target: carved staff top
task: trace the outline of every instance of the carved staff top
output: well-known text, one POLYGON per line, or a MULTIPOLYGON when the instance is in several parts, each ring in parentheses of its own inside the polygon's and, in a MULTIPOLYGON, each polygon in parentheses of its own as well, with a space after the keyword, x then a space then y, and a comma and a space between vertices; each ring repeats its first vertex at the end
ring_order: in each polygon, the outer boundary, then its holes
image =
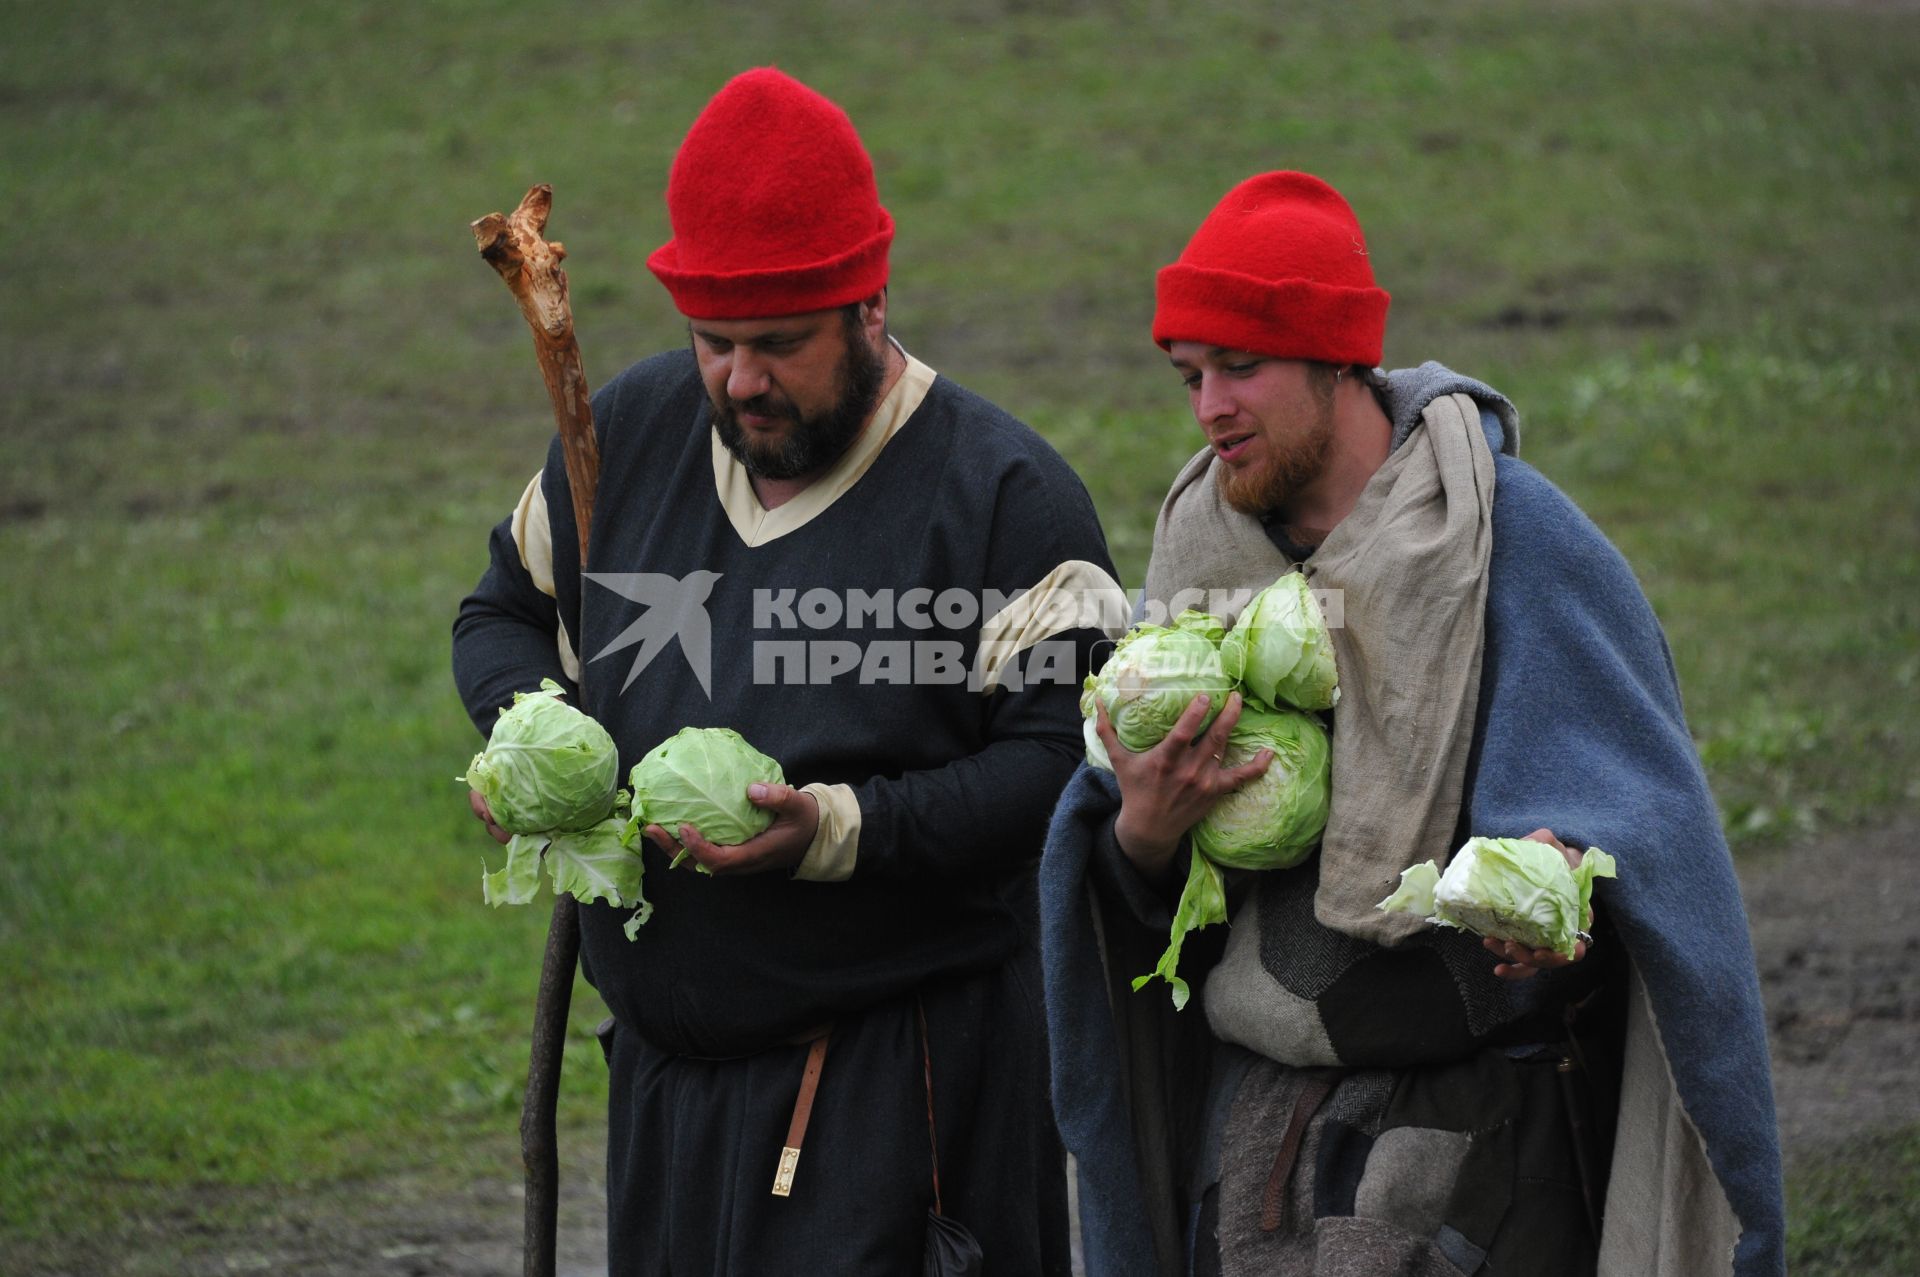
POLYGON ((537 358, 551 401, 563 448, 579 542, 579 563, 585 570, 593 501, 599 470, 599 458, 588 392, 569 305, 567 278, 560 265, 566 254, 563 245, 543 238, 552 202, 552 187, 543 183, 531 187, 511 216, 493 212, 470 224, 482 256, 506 281, 533 333, 537 358))

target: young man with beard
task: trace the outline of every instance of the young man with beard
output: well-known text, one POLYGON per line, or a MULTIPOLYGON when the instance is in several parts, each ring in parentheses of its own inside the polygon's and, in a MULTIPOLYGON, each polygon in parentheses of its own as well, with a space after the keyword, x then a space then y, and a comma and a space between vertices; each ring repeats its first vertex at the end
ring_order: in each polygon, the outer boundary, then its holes
POLYGON ((1204 729, 1204 696, 1156 748, 1134 755, 1098 722, 1113 770, 1076 773, 1055 816, 1042 869, 1042 912, 1057 1117, 1079 1170, 1090 1274, 1642 1274, 1777 1273, 1784 1267, 1779 1162, 1757 976, 1732 866, 1685 722, 1660 626, 1622 558, 1569 500, 1517 457, 1518 415, 1503 395, 1436 364, 1379 374, 1388 297, 1375 283, 1360 226, 1343 197, 1316 177, 1285 172, 1256 176, 1229 192, 1158 281, 1153 337, 1169 357, 1208 444, 1177 476, 1157 521, 1145 605, 1232 612, 1280 575, 1296 569, 1342 605, 1332 637, 1342 695, 1331 714, 1332 804, 1318 854, 1294 868, 1238 876, 1229 887, 1230 926, 1189 937, 1181 964, 1194 1000, 1175 1012, 1162 990, 1129 988, 1165 946, 1194 822, 1271 760, 1224 766, 1237 700, 1204 729), (1534 838, 1563 850, 1598 845, 1617 858, 1618 879, 1597 884, 1591 939, 1569 960, 1378 911, 1404 871, 1480 835, 1534 838))
POLYGON ((688 324, 689 347, 634 364, 594 397, 602 465, 584 580, 559 444, 492 541, 492 565, 455 622, 455 672, 466 706, 483 732, 514 695, 552 676, 570 687, 619 744, 623 771, 683 727, 728 727, 779 762, 791 783, 744 787, 773 823, 738 846, 717 845, 692 826, 646 829, 648 921, 625 933, 631 909, 582 906, 582 966, 610 1009, 609 1268, 615 1274, 917 1273, 935 1200, 979 1240, 988 1274, 1066 1273, 1064 1161, 1049 1118, 1033 917, 1033 876, 1047 817, 1079 753, 1078 686, 1105 631, 1089 616, 1125 614, 1092 505, 1075 475, 1031 430, 935 373, 888 336, 887 252, 894 230, 853 125, 828 99, 769 67, 737 76, 703 110, 675 158, 667 191, 673 238, 648 261, 688 324))

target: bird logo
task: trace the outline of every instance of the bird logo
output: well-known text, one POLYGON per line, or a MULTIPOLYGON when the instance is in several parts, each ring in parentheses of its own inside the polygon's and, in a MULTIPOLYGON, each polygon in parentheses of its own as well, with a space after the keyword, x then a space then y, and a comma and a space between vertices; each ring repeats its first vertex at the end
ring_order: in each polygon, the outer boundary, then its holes
POLYGON ((590 659, 590 663, 637 644, 638 648, 621 689, 622 694, 671 641, 677 640, 683 655, 704 691, 711 700, 711 623, 705 604, 722 574, 698 569, 679 579, 662 573, 627 573, 585 572, 586 579, 642 606, 641 615, 590 659))

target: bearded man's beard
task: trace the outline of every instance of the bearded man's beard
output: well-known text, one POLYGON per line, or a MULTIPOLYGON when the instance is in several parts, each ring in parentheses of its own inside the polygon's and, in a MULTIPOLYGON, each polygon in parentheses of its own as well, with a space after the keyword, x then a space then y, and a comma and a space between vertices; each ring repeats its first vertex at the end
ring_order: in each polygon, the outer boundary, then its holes
POLYGON ((722 444, 750 474, 773 480, 798 479, 824 469, 840 457, 856 437, 874 409, 886 369, 884 352, 874 350, 867 342, 863 328, 850 317, 845 328, 845 352, 836 371, 836 396, 833 405, 822 413, 803 418, 783 396, 763 395, 744 401, 724 400, 713 404, 713 422, 722 444), (751 438, 738 421, 737 412, 785 419, 792 424, 781 439, 767 444, 751 438))
POLYGON ((1263 430, 1264 456, 1252 464, 1236 469, 1221 464, 1216 470, 1223 499, 1236 511, 1262 518, 1284 510, 1291 500, 1320 476, 1331 452, 1334 433, 1333 390, 1330 379, 1324 391, 1314 386, 1313 411, 1302 415, 1306 418, 1285 440, 1263 430))

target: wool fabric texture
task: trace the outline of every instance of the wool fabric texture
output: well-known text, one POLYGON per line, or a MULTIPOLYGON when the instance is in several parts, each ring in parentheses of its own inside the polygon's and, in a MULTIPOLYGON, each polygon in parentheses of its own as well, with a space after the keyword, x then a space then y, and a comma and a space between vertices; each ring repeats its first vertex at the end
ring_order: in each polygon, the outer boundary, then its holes
POLYGON ((846 113, 831 100, 773 67, 742 72, 719 91, 692 125, 671 167, 666 198, 674 237, 648 257, 648 265, 686 317, 700 319, 762 318, 828 309, 871 296, 886 286, 893 221, 879 201, 871 160, 846 113))
POLYGON ((1380 364, 1390 295, 1375 284, 1361 227, 1346 200, 1325 181, 1305 173, 1282 171, 1256 175, 1233 188, 1204 220, 1178 259, 1158 272, 1153 339, 1164 349, 1180 339, 1276 357, 1373 366, 1380 364))
MULTIPOLYGON (((1423 425, 1376 470, 1352 509, 1303 567, 1313 587, 1343 598, 1344 623, 1329 628, 1342 694, 1332 741, 1331 810, 1324 833, 1316 914, 1321 925, 1375 944, 1394 945, 1426 927, 1425 920, 1375 908, 1409 866, 1431 859, 1447 865, 1454 845, 1480 674, 1495 467, 1472 396, 1463 391, 1434 396, 1419 415, 1423 425)), ((1249 597, 1294 567, 1259 520, 1227 507, 1217 480, 1218 459, 1204 447, 1178 475, 1157 519, 1145 598, 1163 607, 1193 588, 1249 597)), ((1216 1023, 1221 1036, 1255 1046, 1216 1023)), ((1275 1055, 1286 1064, 1318 1063, 1275 1055)), ((1235 928, 1236 942, 1252 930, 1235 928)))
MULTIPOLYGON (((1774 1276, 1785 1273, 1784 1210, 1765 1021, 1747 921, 1716 809, 1685 721, 1666 640, 1628 565, 1593 523, 1513 450, 1511 405, 1476 382, 1433 364, 1388 374, 1388 407, 1397 447, 1436 396, 1461 392, 1476 400, 1496 470, 1482 668, 1464 827, 1507 834, 1545 827, 1574 843, 1606 847, 1619 858, 1620 877, 1604 885, 1601 904, 1633 966, 1622 1102, 1602 1240, 1601 1273, 1774 1276), (1740 1233, 1736 1243, 1725 1231, 1729 1209, 1740 1233)), ((1088 1271, 1120 1277, 1156 1277, 1184 1270, 1159 1258, 1184 1242, 1176 1179, 1185 1168, 1135 1150, 1181 1146, 1166 1117, 1190 1080, 1160 1062, 1180 1058, 1165 1026, 1194 1033, 1193 1008, 1175 1014, 1162 996, 1129 1002, 1110 997, 1102 953, 1120 932, 1100 928, 1088 894, 1095 845, 1120 805, 1113 776, 1083 765, 1069 783, 1054 814, 1040 876, 1043 960, 1056 1120, 1077 1167, 1088 1271)))

